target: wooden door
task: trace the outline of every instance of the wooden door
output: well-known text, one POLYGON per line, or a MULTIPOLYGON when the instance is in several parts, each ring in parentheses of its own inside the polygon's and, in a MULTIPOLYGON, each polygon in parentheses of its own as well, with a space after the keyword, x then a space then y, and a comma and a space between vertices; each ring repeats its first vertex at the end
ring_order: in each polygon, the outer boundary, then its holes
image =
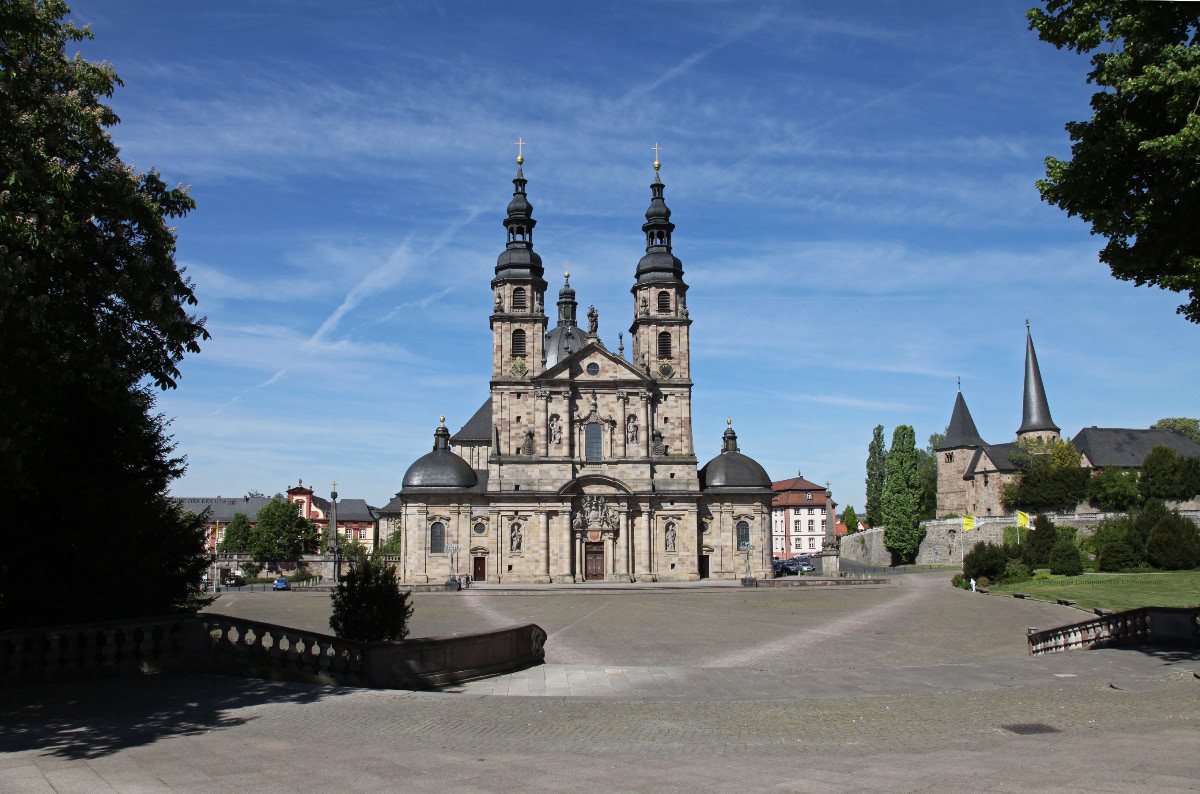
POLYGON ((473 568, 472 579, 476 581, 482 581, 486 580, 486 564, 487 558, 484 556, 477 556, 473 558, 473 568))
POLYGON ((704 554, 699 556, 699 579, 706 579, 710 578, 710 572, 709 563, 710 559, 709 555, 704 554))
POLYGON ((604 552, 602 543, 586 543, 585 548, 585 580, 600 580, 604 579, 604 552))

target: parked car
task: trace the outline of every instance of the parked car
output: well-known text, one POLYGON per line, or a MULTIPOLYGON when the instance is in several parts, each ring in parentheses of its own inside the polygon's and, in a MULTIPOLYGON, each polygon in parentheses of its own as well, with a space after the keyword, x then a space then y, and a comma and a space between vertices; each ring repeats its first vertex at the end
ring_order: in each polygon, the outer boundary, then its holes
POLYGON ((244 578, 235 574, 228 574, 222 578, 222 585, 229 587, 239 587, 245 584, 244 578))
POLYGON ((777 561, 774 565, 775 576, 792 575, 797 574, 797 563, 793 560, 785 560, 783 561, 777 561))
POLYGON ((802 561, 797 562, 797 567, 798 571, 803 572, 814 572, 815 570, 814 566, 810 562, 802 561))
POLYGON ((285 577, 275 577, 272 587, 273 590, 290 590, 289 580, 285 577))

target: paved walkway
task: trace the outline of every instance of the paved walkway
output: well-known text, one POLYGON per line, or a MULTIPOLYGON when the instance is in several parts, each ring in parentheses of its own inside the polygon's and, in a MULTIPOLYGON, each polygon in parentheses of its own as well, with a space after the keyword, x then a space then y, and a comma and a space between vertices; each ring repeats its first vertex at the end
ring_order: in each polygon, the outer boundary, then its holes
MULTIPOLYGON (((0 692, 0 793, 19 792, 573 792, 726 792, 743 788, 785 792, 1084 792, 1180 792, 1200 789, 1200 654, 1109 650, 1031 657, 1021 652, 1024 621, 1055 616, 1066 623, 1082 613, 1041 605, 951 591, 934 575, 850 595, 808 593, 754 598, 737 593, 671 595, 418 598, 426 628, 533 616, 552 633, 547 649, 569 647, 572 653, 606 653, 632 645, 631 664, 563 661, 438 692, 375 691, 195 675, 85 682, 0 692), (1003 726, 1044 725, 1043 732, 1025 736, 1003 726), (655 652, 682 636, 681 651, 655 652), (610 635, 640 630, 632 643, 610 635), (716 663, 739 658, 758 662, 730 665, 716 663)), ((278 611, 314 622, 321 617, 317 601, 286 594, 225 603, 239 610, 278 611)))

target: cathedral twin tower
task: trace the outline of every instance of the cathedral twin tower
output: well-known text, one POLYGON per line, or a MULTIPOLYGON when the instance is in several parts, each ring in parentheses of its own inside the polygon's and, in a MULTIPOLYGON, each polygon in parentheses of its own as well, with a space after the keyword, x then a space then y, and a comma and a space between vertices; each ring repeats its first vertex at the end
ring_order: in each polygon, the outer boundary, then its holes
POLYGON ((544 269, 532 241, 534 221, 520 159, 504 224, 507 241, 492 278, 492 368, 489 399, 452 438, 444 424, 436 430, 433 451, 414 462, 405 474, 402 489, 382 512, 385 533, 402 532, 402 580, 419 584, 463 573, 491 582, 673 581, 737 577, 748 567, 755 576, 771 577, 770 528, 771 480, 761 466, 740 452, 731 425, 725 430, 721 453, 698 471, 692 436, 690 325, 682 263, 672 252, 673 231, 657 161, 643 230, 647 245, 635 272, 629 360, 622 343, 614 354, 600 339, 594 310, 590 310, 586 330, 578 327, 575 294, 567 278, 557 297, 557 325, 547 328, 544 269))

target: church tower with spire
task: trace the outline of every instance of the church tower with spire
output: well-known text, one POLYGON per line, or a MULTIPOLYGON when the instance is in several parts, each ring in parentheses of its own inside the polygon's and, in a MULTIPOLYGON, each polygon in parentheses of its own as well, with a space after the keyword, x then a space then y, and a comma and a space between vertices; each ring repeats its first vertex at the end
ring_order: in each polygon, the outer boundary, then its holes
POLYGON ((940 516, 949 514, 968 515, 971 511, 970 497, 964 476, 974 459, 976 451, 987 446, 978 431, 961 392, 960 385, 944 440, 935 450, 937 473, 937 498, 936 515, 940 516))
POLYGON ((1052 420, 1027 319, 1027 337, 1023 400, 1022 423, 1017 432, 1018 440, 1029 438, 1047 442, 1060 439, 1060 429, 1052 420))
POLYGON ((631 289, 634 299, 634 318, 630 328, 633 365, 656 380, 662 395, 660 422, 653 430, 662 434, 664 444, 675 454, 694 454, 691 426, 690 320, 686 302, 687 285, 683 280, 682 262, 672 254, 672 236, 675 226, 670 220, 671 212, 664 200, 664 186, 659 174, 661 163, 655 158, 651 200, 642 229, 646 238, 646 253, 639 261, 631 289))

